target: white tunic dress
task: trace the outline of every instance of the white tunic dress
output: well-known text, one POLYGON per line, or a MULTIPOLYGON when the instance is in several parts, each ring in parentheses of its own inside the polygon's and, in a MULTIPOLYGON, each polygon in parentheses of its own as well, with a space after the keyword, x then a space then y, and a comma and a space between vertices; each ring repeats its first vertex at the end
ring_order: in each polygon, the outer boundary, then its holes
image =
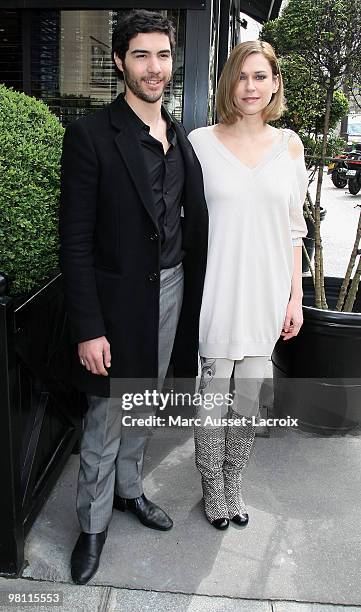
POLYGON ((205 357, 224 358, 239 360, 246 356, 270 355, 281 332, 290 295, 293 266, 293 246, 302 244, 302 237, 307 236, 307 227, 303 215, 303 207, 308 181, 303 155, 293 160, 288 151, 288 142, 293 132, 289 130, 282 130, 282 138, 278 139, 257 166, 252 169, 242 163, 218 138, 214 132, 214 125, 194 130, 188 136, 202 166, 206 198, 209 214, 209 233, 208 258, 200 320, 200 355, 205 357))

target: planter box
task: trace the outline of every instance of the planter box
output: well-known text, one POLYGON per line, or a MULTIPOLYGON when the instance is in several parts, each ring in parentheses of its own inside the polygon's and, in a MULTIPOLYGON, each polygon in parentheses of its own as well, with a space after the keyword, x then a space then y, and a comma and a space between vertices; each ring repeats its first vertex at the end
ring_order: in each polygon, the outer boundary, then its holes
POLYGON ((1 525, 0 552, 0 574, 10 576, 19 576, 24 560, 24 540, 32 524, 45 502, 81 434, 82 416, 86 407, 86 398, 71 387, 67 369, 69 362, 69 346, 60 273, 34 294, 22 298, 0 297, 0 403, 3 422, 0 432, 0 455, 3 483, 0 510, 1 525))
MULTIPOLYGON (((354 313, 342 313, 318 309, 310 306, 313 302, 314 293, 312 278, 304 278, 304 324, 298 336, 287 343, 280 339, 276 345, 272 356, 274 383, 274 416, 290 416, 299 420, 299 428, 326 435, 345 432, 361 424, 361 292, 359 288, 354 313)), ((330 277, 325 279, 326 292, 329 308, 335 307, 342 279, 330 277)))

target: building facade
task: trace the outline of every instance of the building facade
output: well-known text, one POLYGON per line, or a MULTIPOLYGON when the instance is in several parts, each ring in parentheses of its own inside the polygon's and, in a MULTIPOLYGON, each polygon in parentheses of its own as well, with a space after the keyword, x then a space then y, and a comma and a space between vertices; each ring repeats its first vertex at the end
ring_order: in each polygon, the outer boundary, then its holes
POLYGON ((245 20, 240 18, 240 10, 260 21, 277 16, 281 0, 188 0, 158 1, 114 0, 110 3, 99 0, 0 0, 0 82, 43 100, 61 120, 64 125, 84 114, 91 112, 109 102, 123 89, 123 82, 116 78, 111 59, 111 41, 113 28, 123 13, 135 8, 146 8, 159 11, 171 19, 176 27, 176 48, 173 77, 166 91, 165 103, 169 110, 190 130, 215 120, 215 96, 218 77, 231 48, 241 40, 240 32, 245 20))

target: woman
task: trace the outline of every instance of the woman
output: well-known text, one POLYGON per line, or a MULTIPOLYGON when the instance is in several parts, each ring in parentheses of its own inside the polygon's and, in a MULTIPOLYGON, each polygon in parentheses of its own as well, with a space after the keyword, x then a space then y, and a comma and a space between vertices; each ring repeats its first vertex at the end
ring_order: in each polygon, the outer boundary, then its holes
MULTIPOLYGON (((234 48, 222 72, 217 97, 218 124, 192 131, 189 137, 202 166, 210 223, 208 258, 200 321, 201 390, 208 393, 227 392, 231 375, 234 369, 235 393, 227 424, 237 417, 241 424, 224 426, 215 418, 195 428, 196 465, 201 473, 205 512, 208 519, 218 530, 227 528, 230 520, 241 526, 248 524, 248 513, 241 494, 241 476, 250 454, 255 434, 255 428, 250 417, 257 415, 259 392, 267 363, 280 333, 285 341, 297 335, 302 324, 302 237, 308 233, 303 215, 303 202, 306 194, 307 180, 302 144, 298 136, 290 130, 279 130, 267 123, 279 118, 284 110, 282 75, 273 48, 267 43, 259 41, 243 42, 234 48)), ((221 416, 225 414, 226 400, 221 408, 221 416)))

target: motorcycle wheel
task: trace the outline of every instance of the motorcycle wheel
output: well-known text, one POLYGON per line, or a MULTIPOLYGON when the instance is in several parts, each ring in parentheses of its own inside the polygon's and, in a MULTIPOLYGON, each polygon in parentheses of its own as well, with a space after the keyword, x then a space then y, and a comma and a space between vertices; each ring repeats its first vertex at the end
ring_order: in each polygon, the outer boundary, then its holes
POLYGON ((356 178, 350 178, 348 182, 348 187, 350 194, 355 195, 357 195, 361 188, 361 182, 358 177, 354 177, 356 178))
POLYGON ((331 175, 331 179, 335 187, 340 188, 345 188, 347 184, 347 180, 345 177, 341 176, 337 170, 334 170, 331 175))

